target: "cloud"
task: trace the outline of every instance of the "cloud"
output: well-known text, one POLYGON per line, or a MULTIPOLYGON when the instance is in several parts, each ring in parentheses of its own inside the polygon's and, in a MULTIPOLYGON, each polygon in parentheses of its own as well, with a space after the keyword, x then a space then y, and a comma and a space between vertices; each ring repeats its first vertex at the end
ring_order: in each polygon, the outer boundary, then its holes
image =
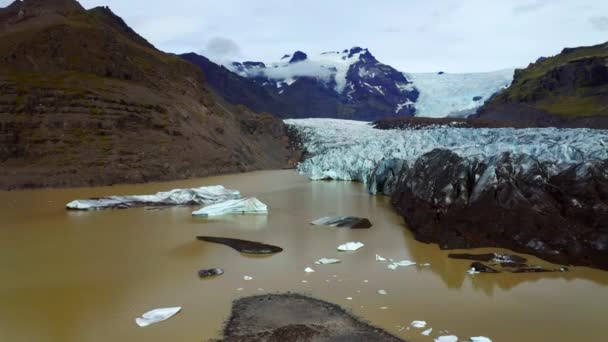
POLYGON ((539 10, 544 7, 547 6, 547 2, 539 1, 535 1, 530 3, 519 5, 513 8, 513 13, 517 15, 519 14, 523 14, 536 11, 539 10))
POLYGON ((234 41, 228 38, 220 37, 214 37, 208 41, 205 47, 202 51, 202 53, 210 58, 215 59, 221 60, 226 59, 236 59, 242 57, 242 53, 241 49, 238 44, 234 41))
POLYGON ((595 30, 602 31, 608 31, 608 17, 606 16, 600 16, 596 17, 593 17, 589 18, 589 20, 592 26, 595 30))

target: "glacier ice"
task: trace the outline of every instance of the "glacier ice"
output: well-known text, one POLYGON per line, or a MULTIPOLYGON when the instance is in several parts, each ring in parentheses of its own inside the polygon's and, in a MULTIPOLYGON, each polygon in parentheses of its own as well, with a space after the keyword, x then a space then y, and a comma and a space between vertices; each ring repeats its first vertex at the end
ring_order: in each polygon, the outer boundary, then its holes
POLYGON ((156 309, 146 312, 142 316, 135 319, 136 324, 141 327, 145 327, 168 319, 176 314, 181 311, 181 307, 172 307, 170 308, 164 308, 156 309))
POLYGON ((381 160, 399 159, 411 166, 422 155, 438 148, 449 149, 462 157, 474 160, 480 160, 506 152, 531 155, 541 162, 551 162, 555 169, 555 173, 568 166, 590 160, 608 158, 608 131, 589 129, 534 128, 522 129, 502 128, 498 129, 476 128, 432 127, 418 130, 384 130, 374 129, 369 123, 356 121, 329 119, 291 119, 284 122, 300 131, 304 146, 310 157, 299 165, 300 172, 307 175, 313 180, 330 179, 365 182, 381 160))
POLYGON ((336 248, 340 251, 355 251, 363 247, 364 245, 363 243, 359 242, 347 242, 347 243, 340 245, 336 248))
POLYGON ((469 114, 479 107, 495 93, 511 84, 514 73, 514 69, 507 69, 492 72, 476 73, 406 73, 405 75, 421 93, 415 104, 416 116, 429 117, 445 117, 449 115, 469 114))
POLYGON ((248 198, 244 199, 234 199, 214 204, 203 208, 192 213, 193 216, 215 216, 227 214, 264 214, 268 213, 268 209, 267 205, 263 203, 256 198, 248 198))
POLYGON ((233 199, 237 199, 241 197, 240 191, 227 189, 220 185, 185 189, 176 189, 165 192, 161 192, 151 195, 110 196, 106 197, 80 200, 75 200, 67 204, 66 207, 73 210, 95 210, 111 208, 117 208, 121 209, 142 206, 192 205, 210 204, 233 199))
POLYGON ((332 264, 336 264, 341 262, 341 260, 340 259, 328 258, 322 258, 316 261, 315 260, 315 264, 321 265, 332 264))

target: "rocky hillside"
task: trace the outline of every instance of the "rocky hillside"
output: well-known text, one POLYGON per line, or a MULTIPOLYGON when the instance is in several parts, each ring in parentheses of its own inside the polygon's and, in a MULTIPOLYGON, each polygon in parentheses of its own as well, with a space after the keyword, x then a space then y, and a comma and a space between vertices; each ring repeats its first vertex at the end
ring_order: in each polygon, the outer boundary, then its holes
POLYGON ((0 188, 95 185, 172 179, 265 168, 277 168, 285 166, 289 153, 283 124, 269 115, 257 115, 244 107, 232 106, 209 90, 200 69, 178 57, 161 52, 136 33, 107 8, 83 9, 75 0, 19 0, 0 11, 0 188))
POLYGON ((564 49, 560 54, 547 58, 541 58, 524 69, 516 70, 512 85, 489 101, 478 113, 479 117, 490 119, 511 121, 536 126, 551 126, 608 128, 608 43, 594 46, 564 49))

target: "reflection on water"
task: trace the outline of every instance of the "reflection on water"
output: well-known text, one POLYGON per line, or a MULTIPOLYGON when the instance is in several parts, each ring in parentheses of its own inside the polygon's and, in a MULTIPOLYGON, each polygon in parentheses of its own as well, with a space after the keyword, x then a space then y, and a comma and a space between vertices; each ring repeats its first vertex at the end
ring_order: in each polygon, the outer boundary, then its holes
MULTIPOLYGON (((608 305, 608 272, 576 267, 567 273, 466 275, 470 261, 449 259, 437 246, 416 242, 392 209, 387 197, 367 195, 360 184, 343 182, 310 182, 291 171, 268 171, 176 182, 82 189, 27 191, 0 193, 0 280, 0 341, 200 341, 217 337, 234 298, 258 293, 294 291, 307 294, 342 305, 369 321, 413 342, 434 340, 417 332, 398 329, 414 320, 426 320, 435 332, 447 330, 462 337, 485 335, 496 341, 603 341, 605 309, 608 305), (63 207, 71 199, 116 194, 153 193, 164 189, 220 184, 238 189, 246 196, 255 196, 270 206, 270 215, 235 215, 208 219, 191 217, 192 207, 178 207, 161 210, 134 209, 113 211, 81 212, 65 211, 63 207), (285 252, 265 257, 246 256, 226 246, 197 241, 196 235, 224 236, 263 242, 283 247, 285 252), (370 218, 374 225, 370 230, 352 230, 309 226, 309 222, 319 216, 354 215, 370 218), (147 328, 138 328, 132 320, 151 308, 183 305, 183 311, 169 321, 147 328), (399 260, 406 259, 432 263, 430 267, 403 267, 393 272, 374 259, 375 254, 399 260), (200 280, 197 275, 198 269, 222 267, 227 272, 218 278, 200 280), (366 247, 352 253, 337 252, 336 246, 347 241, 362 241, 366 247), (333 265, 314 265, 314 261, 322 257, 342 259, 342 263, 333 265), (303 269, 311 265, 317 272, 306 275, 303 269), (243 275, 252 275, 253 280, 244 282, 243 275), (379 289, 387 290, 388 295, 377 295, 379 289)), ((532 257, 531 263, 546 264, 532 257)))

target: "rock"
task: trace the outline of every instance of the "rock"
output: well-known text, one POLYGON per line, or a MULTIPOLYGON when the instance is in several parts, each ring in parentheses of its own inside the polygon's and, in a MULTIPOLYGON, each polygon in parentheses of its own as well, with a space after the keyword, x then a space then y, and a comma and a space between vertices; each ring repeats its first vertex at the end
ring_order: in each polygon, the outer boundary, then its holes
POLYGON ((210 204, 240 198, 240 192, 236 190, 227 189, 220 185, 196 188, 182 189, 176 189, 165 192, 161 192, 151 195, 110 196, 83 200, 74 200, 66 205, 66 209, 77 210, 121 209, 137 207, 152 206, 193 205, 210 204))
POLYGON ((289 62, 291 64, 299 62, 304 61, 308 58, 307 54, 301 51, 296 51, 293 55, 289 62))
POLYGON ((475 262, 471 264, 471 268, 480 273, 499 273, 501 272, 491 267, 480 262, 475 262))
POLYGON ((320 225, 336 227, 345 228, 362 229, 370 228, 372 225, 370 221, 366 218, 361 218, 349 216, 340 216, 336 217, 323 217, 311 222, 312 225, 320 225))
POLYGON ((543 162, 527 154, 515 155, 504 153, 480 160, 463 158, 448 150, 434 150, 422 156, 410 167, 404 167, 393 187, 392 202, 405 219, 418 240, 425 242, 438 242, 441 248, 471 248, 493 246, 536 255, 551 262, 589 266, 608 269, 608 161, 593 160, 565 167, 557 163, 543 162))
POLYGON ((220 268, 214 268, 212 269, 204 269, 199 271, 198 273, 199 277, 204 278, 210 277, 217 276, 224 274, 224 270, 220 268))
POLYGON ((448 255, 449 258, 471 260, 487 262, 510 263, 523 263, 527 262, 527 259, 516 255, 504 254, 497 253, 477 254, 458 254, 452 253, 448 255))
POLYGON ((229 238, 218 237, 202 236, 198 236, 197 239, 203 241, 214 243, 223 244, 228 246, 242 253, 253 254, 273 254, 278 253, 284 250, 280 247, 279 247, 262 243, 244 240, 229 238))
POLYGON ((484 98, 481 96, 476 96, 471 100, 476 101, 480 101, 484 98))
POLYGON ((346 341, 361 342, 366 341, 397 342, 402 340, 357 319, 338 306, 326 302, 296 294, 289 294, 285 295, 267 295, 243 298, 239 299, 233 303, 231 316, 225 325, 222 342, 234 342, 257 341, 261 342, 286 341, 313 342, 346 341))

